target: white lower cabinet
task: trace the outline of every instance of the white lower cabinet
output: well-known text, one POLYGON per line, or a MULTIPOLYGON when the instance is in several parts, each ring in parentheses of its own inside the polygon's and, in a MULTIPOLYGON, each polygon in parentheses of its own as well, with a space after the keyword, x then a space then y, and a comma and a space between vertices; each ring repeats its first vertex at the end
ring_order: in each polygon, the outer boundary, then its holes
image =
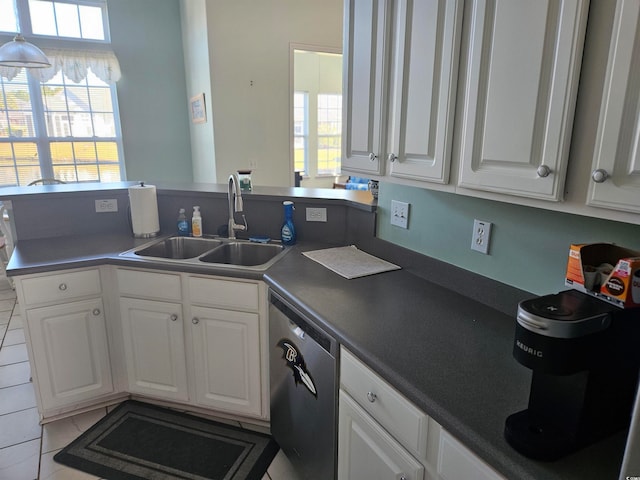
POLYGON ((439 424, 429 417, 347 350, 343 347, 341 351, 338 440, 338 480, 384 480, 388 479, 403 480, 506 480, 442 428, 439 424))
POLYGON ((118 269, 117 274, 122 332, 122 339, 124 347, 128 392, 152 396, 163 399, 185 401, 189 400, 184 336, 181 276, 177 273, 151 272, 127 269, 118 269))
POLYGON ((113 389, 103 304, 101 297, 77 302, 26 310, 26 315, 34 366, 37 372, 38 387, 43 407, 46 410, 78 403, 111 393, 113 389))
POLYGON ((259 416, 261 412, 260 343, 259 314, 251 312, 240 312, 204 307, 192 307, 191 341, 193 345, 196 399, 198 404, 223 410, 259 416))
POLYGON ((439 446, 438 471, 440 480, 458 480, 463 479, 486 480, 506 480, 501 476, 442 428, 441 432, 439 446))
POLYGON ((264 283, 250 280, 190 275, 187 279, 186 289, 188 293, 190 342, 193 353, 193 364, 196 404, 238 414, 266 418, 269 410, 268 395, 269 391, 267 346, 268 336, 267 307, 267 291, 264 283))
POLYGON ((15 280, 19 308, 24 319, 26 343, 30 358, 32 374, 40 415, 44 418, 62 413, 65 409, 82 407, 93 401, 100 401, 115 392, 110 359, 107 319, 103 297, 100 268, 91 268, 44 274, 17 276, 15 280))
POLYGON ((266 288, 262 282, 257 281, 168 272, 118 268, 117 274, 122 332, 129 392, 214 409, 227 413, 266 419, 268 412, 268 364, 266 358, 267 324, 266 288))
POLYGON ((422 412, 347 350, 342 348, 340 354, 340 379, 338 441, 338 480, 376 479, 435 480, 435 462, 437 458, 430 447, 438 442, 430 438, 438 430, 430 427, 431 419, 422 412))
POLYGON ((182 304, 121 297, 120 304, 124 348, 126 359, 128 388, 131 393, 146 394, 164 398, 184 401, 188 400, 186 361, 183 327, 182 304))
POLYGON ((369 415, 347 394, 341 390, 339 400, 339 436, 338 440, 339 450, 338 478, 353 480, 397 479, 410 480, 425 480, 425 468, 393 437, 385 430, 369 415))

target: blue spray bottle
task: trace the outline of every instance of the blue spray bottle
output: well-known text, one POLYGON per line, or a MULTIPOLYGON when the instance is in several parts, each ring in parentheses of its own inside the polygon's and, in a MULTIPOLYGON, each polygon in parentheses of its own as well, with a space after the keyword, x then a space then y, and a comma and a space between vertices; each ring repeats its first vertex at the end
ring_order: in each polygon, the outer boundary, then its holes
POLYGON ((294 206, 293 202, 289 201, 283 201, 284 211, 284 215, 285 219, 281 229, 281 240, 284 245, 292 245, 296 243, 296 234, 295 227, 293 221, 293 216, 294 206))
POLYGON ((179 236, 188 236, 190 232, 189 229, 189 225, 186 217, 184 208, 180 208, 177 223, 177 228, 179 236))

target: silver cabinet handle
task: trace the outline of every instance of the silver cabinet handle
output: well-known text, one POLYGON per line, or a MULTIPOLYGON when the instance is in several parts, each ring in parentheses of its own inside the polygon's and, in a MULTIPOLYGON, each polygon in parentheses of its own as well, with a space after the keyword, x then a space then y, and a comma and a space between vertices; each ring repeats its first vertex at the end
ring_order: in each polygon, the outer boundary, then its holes
POLYGON ((58 288, 59 288, 60 291, 64 291, 67 290, 67 284, 63 283, 61 283, 58 288))
POLYGON ((95 316, 99 316, 101 314, 101 310, 99 308, 95 308, 94 310, 93 308, 92 314, 95 316))
POLYGON ((609 175, 607 171, 603 169, 597 169, 593 171, 591 176, 592 180, 596 183, 602 183, 606 181, 609 177, 609 175))
POLYGON ((197 317, 193 317, 192 319, 192 323, 195 325, 197 325, 199 323, 199 319, 197 317))
POLYGON ((372 151, 369 155, 369 160, 372 162, 376 160, 377 159, 377 155, 375 155, 372 151))
POLYGON ((378 396, 374 393, 370 391, 368 392, 367 393, 367 398, 369 401, 369 402, 373 403, 376 401, 377 397, 378 396))
POLYGON ((393 153, 389 153, 387 159, 389 162, 394 162, 399 158, 393 153))
POLYGON ((177 321, 178 317, 178 315, 177 314, 173 314, 170 316, 170 320, 174 322, 177 321))
POLYGON ((543 178, 547 177, 552 171, 548 166, 544 165, 540 165, 536 171, 538 177, 543 178))

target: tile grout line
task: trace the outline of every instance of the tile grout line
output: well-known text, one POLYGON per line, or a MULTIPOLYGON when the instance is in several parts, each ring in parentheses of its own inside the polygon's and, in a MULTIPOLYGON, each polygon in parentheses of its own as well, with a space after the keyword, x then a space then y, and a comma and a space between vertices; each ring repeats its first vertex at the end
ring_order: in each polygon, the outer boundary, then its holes
POLYGON ((14 444, 8 445, 4 447, 0 448, 0 452, 1 451, 8 448, 14 447, 18 445, 22 445, 33 441, 37 439, 38 440, 42 441, 41 438, 42 435, 40 435, 40 437, 30 439, 22 441, 20 441, 14 444))
POLYGON ((43 444, 44 429, 43 425, 40 425, 40 445, 38 451, 39 455, 38 460, 38 464, 36 480, 40 479, 40 475, 42 466, 42 458, 43 452, 42 454, 43 444))

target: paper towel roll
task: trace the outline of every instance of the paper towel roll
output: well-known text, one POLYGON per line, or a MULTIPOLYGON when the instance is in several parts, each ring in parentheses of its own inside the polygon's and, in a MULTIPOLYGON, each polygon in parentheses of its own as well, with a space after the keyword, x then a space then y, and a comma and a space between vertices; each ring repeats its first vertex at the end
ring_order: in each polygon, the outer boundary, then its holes
POLYGON ((129 196, 132 228, 134 237, 143 238, 156 236, 159 232, 159 222, 156 191, 156 187, 152 185, 146 185, 142 182, 138 185, 132 186, 128 188, 129 196))

